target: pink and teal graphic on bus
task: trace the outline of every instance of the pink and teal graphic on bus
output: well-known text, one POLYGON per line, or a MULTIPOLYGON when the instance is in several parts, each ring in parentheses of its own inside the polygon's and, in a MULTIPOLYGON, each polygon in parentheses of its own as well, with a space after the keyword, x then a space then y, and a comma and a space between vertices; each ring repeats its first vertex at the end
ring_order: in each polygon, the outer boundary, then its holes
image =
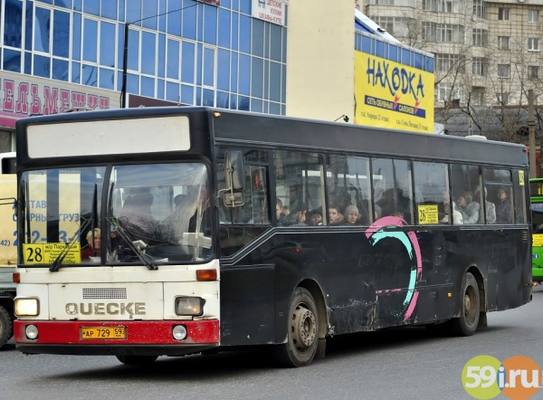
MULTIPOLYGON (((422 276, 422 259, 420 247, 415 232, 411 231, 407 232, 390 230, 386 228, 395 228, 404 226, 406 223, 401 217, 387 216, 376 221, 366 230, 365 234, 367 238, 373 246, 377 245, 382 239, 389 238, 399 240, 406 250, 411 262, 409 282, 405 298, 403 302, 404 312, 404 321, 411 318, 415 310, 419 295, 417 284, 420 280, 422 276)), ((396 289, 397 292, 403 289, 396 289)))

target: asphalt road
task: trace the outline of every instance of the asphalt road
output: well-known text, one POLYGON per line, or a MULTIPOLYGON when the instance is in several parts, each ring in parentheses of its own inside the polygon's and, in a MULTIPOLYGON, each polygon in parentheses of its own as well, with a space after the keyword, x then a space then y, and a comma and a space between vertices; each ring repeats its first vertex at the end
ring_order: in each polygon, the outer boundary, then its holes
POLYGON ((460 374, 465 362, 477 354, 489 354, 501 359, 518 354, 528 355, 543 365, 543 288, 535 288, 533 302, 519 309, 489 314, 489 328, 470 338, 433 337, 424 329, 405 329, 335 338, 329 343, 327 357, 306 368, 294 369, 277 369, 263 353, 231 353, 205 357, 175 358, 162 358, 149 370, 121 366, 114 357, 83 357, 43 355, 25 356, 11 348, 0 353, 0 399, 18 400, 77 399, 161 400, 166 399, 323 399, 467 399, 460 382, 460 374))

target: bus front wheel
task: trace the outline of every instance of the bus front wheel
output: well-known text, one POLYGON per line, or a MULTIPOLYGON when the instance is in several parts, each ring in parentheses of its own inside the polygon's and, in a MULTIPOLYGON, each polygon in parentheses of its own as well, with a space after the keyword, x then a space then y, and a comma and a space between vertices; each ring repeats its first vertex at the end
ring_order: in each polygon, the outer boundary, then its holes
POLYGON ((472 273, 468 272, 464 276, 461 293, 461 310, 460 317, 452 320, 450 322, 453 333, 460 336, 472 336, 478 329, 481 312, 481 303, 479 286, 476 279, 472 273))
POLYGON ((305 288, 298 287, 295 291, 289 309, 287 340, 284 344, 278 346, 275 350, 275 354, 277 359, 282 365, 292 367, 301 367, 310 364, 314 359, 318 349, 319 343, 319 315, 317 309, 316 303, 311 293, 305 288))
POLYGON ((126 365, 143 367, 151 364, 157 360, 158 356, 148 356, 126 355, 117 355, 116 358, 122 363, 126 365))
POLYGON ((12 319, 8 311, 4 307, 0 305, 0 349, 6 344, 13 334, 13 326, 12 319))

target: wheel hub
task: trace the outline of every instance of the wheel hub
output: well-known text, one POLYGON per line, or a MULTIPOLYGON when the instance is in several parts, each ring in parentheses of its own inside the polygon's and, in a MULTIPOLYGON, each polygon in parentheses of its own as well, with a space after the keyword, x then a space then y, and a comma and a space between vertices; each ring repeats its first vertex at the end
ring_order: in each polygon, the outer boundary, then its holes
POLYGON ((293 313, 292 327, 293 340, 297 348, 301 350, 305 350, 311 347, 315 342, 317 335, 317 324, 315 316, 313 312, 302 305, 299 305, 293 313))

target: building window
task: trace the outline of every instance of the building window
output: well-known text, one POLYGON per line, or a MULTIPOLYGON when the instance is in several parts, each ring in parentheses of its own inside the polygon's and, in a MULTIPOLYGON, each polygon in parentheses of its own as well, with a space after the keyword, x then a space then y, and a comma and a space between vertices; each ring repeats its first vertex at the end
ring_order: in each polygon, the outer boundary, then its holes
POLYGON ((483 87, 472 87, 471 94, 470 92, 471 100, 472 104, 478 106, 486 105, 485 104, 485 88, 483 87))
POLYGON ((498 105, 506 106, 509 102, 509 93, 507 92, 501 92, 503 93, 498 93, 496 94, 497 96, 498 105))
POLYGON ((474 57, 472 60, 472 71, 473 75, 482 76, 487 76, 488 65, 488 61, 486 58, 482 58, 474 57))
POLYGON ((537 38, 528 38, 528 51, 532 51, 536 52, 540 50, 539 47, 539 39, 537 38))
POLYGON ((498 49, 503 50, 509 50, 510 48, 510 37, 508 36, 498 36, 498 49))
POLYGON ((386 31, 392 34, 393 34, 394 30, 394 17, 386 16, 379 16, 375 18, 375 22, 382 28, 386 31))
POLYGON ((447 83, 439 83, 437 87, 436 93, 437 101, 446 103, 447 102, 456 102, 458 103, 463 100, 463 93, 460 87, 456 85, 451 85, 447 83))
POLYGON ((379 5, 394 5, 394 0, 374 0, 374 3, 372 4, 379 5))
POLYGON ((486 18, 486 9, 485 2, 482 0, 473 0, 473 15, 479 18, 486 18))
POLYGON ((464 43, 464 27, 460 25, 445 24, 429 22, 423 22, 423 39, 430 42, 445 43, 464 43))
POLYGON ((445 73, 457 68, 458 72, 463 72, 464 68, 464 59, 460 57, 460 56, 456 54, 440 53, 436 53, 435 58, 436 66, 435 71, 445 73))
POLYGON ((446 13, 450 13, 454 10, 453 9, 452 5, 454 3, 450 0, 423 0, 423 10, 428 11, 446 13))
POLYGON ((487 47, 488 45, 488 31, 483 29, 473 29, 473 45, 477 47, 487 47))
POLYGON ((535 80, 539 79, 539 66, 528 66, 528 76, 530 80, 535 80))
POLYGON ((509 64, 498 64, 497 67, 497 74, 499 78, 506 79, 510 79, 511 77, 511 65, 509 64))
POLYGON ((505 21, 505 20, 509 20, 509 8, 503 7, 499 7, 498 10, 498 20, 505 21))
POLYGON ((529 10, 528 11, 528 23, 535 24, 539 22, 539 10, 531 9, 529 10))

